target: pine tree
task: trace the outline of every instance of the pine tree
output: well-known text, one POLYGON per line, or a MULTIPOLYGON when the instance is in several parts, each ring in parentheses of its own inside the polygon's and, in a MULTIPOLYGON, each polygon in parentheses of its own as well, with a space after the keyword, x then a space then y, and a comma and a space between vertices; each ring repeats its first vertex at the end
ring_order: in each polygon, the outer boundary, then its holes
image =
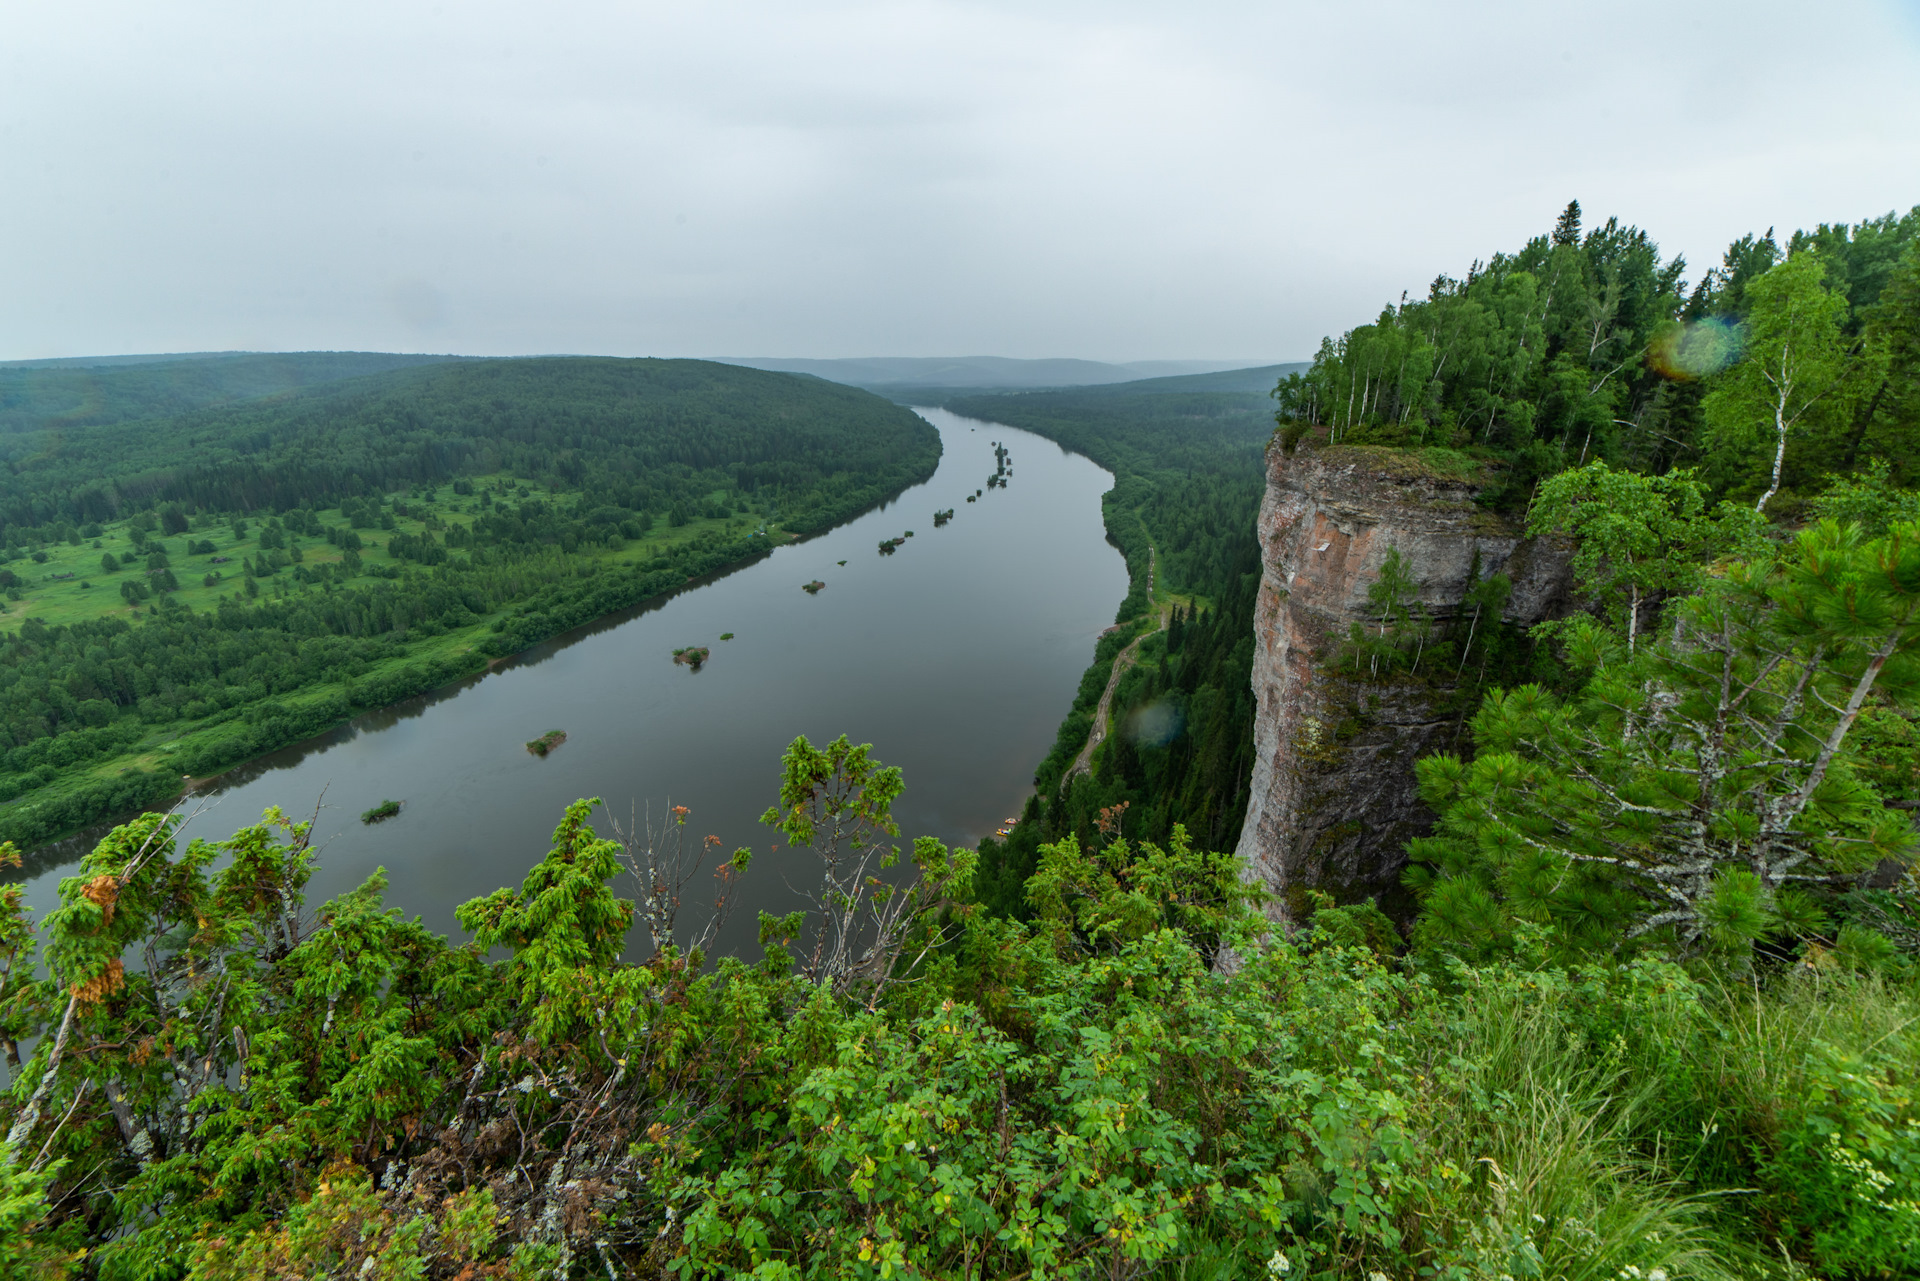
POLYGON ((1581 209, 1578 200, 1571 200, 1557 220, 1552 236, 1552 243, 1557 246, 1572 246, 1577 247, 1580 243, 1581 221, 1581 209))
POLYGON ((1920 525, 1902 525, 1885 538, 1866 543, 1857 527, 1827 522, 1803 533, 1784 564, 1735 565, 1679 608, 1675 631, 1626 654, 1610 632, 1584 619, 1569 630, 1567 658, 1591 675, 1577 694, 1563 700, 1534 685, 1493 693, 1472 721, 1477 757, 1432 756, 1418 764, 1422 795, 1440 816, 1434 836, 1412 842, 1408 884, 1424 899, 1423 943, 1484 950, 1525 922, 1556 925, 1570 950, 1612 950, 1651 934, 1686 948, 1741 952, 1767 933, 1808 929, 1821 913, 1809 891, 1844 889, 1881 858, 1911 856, 1915 837, 1905 816, 1887 810, 1853 768, 1847 738, 1870 696, 1911 704, 1920 689, 1920 525))

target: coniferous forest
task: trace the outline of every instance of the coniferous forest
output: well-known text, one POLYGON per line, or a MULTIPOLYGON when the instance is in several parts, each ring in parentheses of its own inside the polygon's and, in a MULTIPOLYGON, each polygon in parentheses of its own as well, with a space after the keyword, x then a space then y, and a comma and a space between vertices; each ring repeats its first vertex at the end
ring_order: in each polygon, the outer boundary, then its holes
MULTIPOLYGON (((327 904, 306 903, 311 829, 277 811, 223 843, 175 839, 175 818, 148 814, 104 839, 41 922, 0 898, 0 1051, 7 1060, 0 1275, 27 1277, 956 1277, 1791 1279, 1920 1277, 1920 731, 1920 476, 1920 212, 1738 240, 1706 271, 1663 256, 1651 235, 1572 207, 1527 246, 1470 267, 1333 340, 1266 402, 1136 391, 1040 393, 949 402, 1079 448, 1116 474, 1105 516, 1133 583, 1013 838, 967 851, 900 831, 891 809, 910 782, 866 746, 798 740, 766 770, 769 828, 814 868, 813 907, 760 918, 761 956, 711 956, 708 945, 750 857, 710 850, 676 811, 658 830, 616 833, 587 800, 569 807, 524 882, 462 904, 451 940, 384 906, 380 877, 327 904), (1372 618, 1317 663, 1426 692, 1461 723, 1456 746, 1416 765, 1434 829, 1408 846, 1406 912, 1314 894, 1277 905, 1236 866, 1262 451, 1340 450, 1480 479, 1478 502, 1568 552, 1576 607, 1535 629, 1493 625, 1510 584, 1485 576, 1458 617, 1428 617, 1394 556, 1367 593, 1372 618), (1113 721, 1135 727, 1080 755, 1115 670, 1113 721)), ((126 482, 97 483, 111 446, 18 448, 8 547, 41 553, 153 515, 145 540, 233 540, 273 519, 275 546, 246 545, 260 594, 218 609, 308 611, 358 587, 333 575, 270 605, 259 559, 376 530, 417 597, 444 565, 484 576, 521 541, 613 529, 724 502, 830 519, 857 493, 826 461, 860 453, 910 474, 928 445, 880 409, 826 449, 755 453, 757 433, 705 429, 725 376, 663 363, 645 377, 688 380, 653 442, 626 443, 594 409, 527 415, 467 371, 510 383, 510 366, 431 366, 323 395, 365 398, 324 450, 275 427, 321 411, 308 399, 215 408, 176 421, 182 459, 169 469, 126 440, 126 482), (461 412, 415 407, 385 379, 438 388, 461 412), (687 482, 654 490, 624 460, 642 458, 687 482), (489 439, 459 425, 496 413, 489 439)), ((133 635, 173 617, 179 589, 120 626, 133 635)), ((9 652, 62 643, 21 623, 9 652)))

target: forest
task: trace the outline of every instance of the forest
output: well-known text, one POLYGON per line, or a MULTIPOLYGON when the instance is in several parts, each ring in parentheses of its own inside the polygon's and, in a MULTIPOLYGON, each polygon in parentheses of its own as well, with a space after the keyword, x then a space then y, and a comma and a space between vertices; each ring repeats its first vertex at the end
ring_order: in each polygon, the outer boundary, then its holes
POLYGON ((160 358, 130 358, 95 364, 72 361, 25 362, 0 365, 0 433, 31 432, 96 426, 119 422, 160 420, 205 407, 266 398, 340 380, 453 359, 449 357, 357 352, 304 352, 279 354, 239 353, 160 358))
MULTIPOLYGON (((1396 556, 1367 593, 1373 617, 1319 663, 1452 696, 1466 733, 1416 766, 1435 827, 1408 847, 1410 914, 1318 896, 1278 905, 1243 877, 1199 765, 1115 735, 1059 800, 1037 800, 1031 862, 904 837, 891 811, 910 782, 863 744, 798 740, 766 768, 769 831, 811 860, 790 914, 761 916, 759 957, 708 954, 750 854, 714 849, 677 813, 635 832, 576 802, 523 882, 461 905, 452 940, 383 905, 381 876, 322 906, 306 903, 311 829, 277 810, 224 842, 195 840, 182 815, 145 814, 102 840, 41 921, 0 891, 0 1122, 0 1277, 63 1277, 997 1277, 1705 1281, 1920 1277, 1920 913, 1913 870, 1920 782, 1920 501, 1906 475, 1920 394, 1920 213, 1741 239, 1696 284, 1643 233, 1566 210, 1550 233, 1328 343, 1310 370, 1285 378, 1249 455, 1361 443, 1462 457, 1489 479, 1482 501, 1569 550, 1579 609, 1526 633, 1492 627, 1506 587, 1487 575, 1460 619, 1426 617, 1396 556), (1121 786, 1083 828, 1074 795, 1121 786)), ((1135 712, 1199 697, 1237 662, 1251 528, 1230 414, 1091 407, 1067 393, 1013 398, 1115 470, 1123 551, 1170 567, 1133 588, 1040 786, 1059 786, 1120 650, 1138 639, 1135 712), (1215 531, 1153 499, 1187 479, 1215 531)))
MULTIPOLYGON (((696 361, 541 360, 428 364, 159 419, 0 436, 11 470, 0 510, 0 838, 30 845, 96 818, 174 796, 184 775, 199 777, 484 667, 488 661, 850 516, 932 472, 939 453, 938 433, 914 415, 867 394, 821 382, 696 361)), ((146 367, 133 367, 127 403, 144 403, 146 367)))

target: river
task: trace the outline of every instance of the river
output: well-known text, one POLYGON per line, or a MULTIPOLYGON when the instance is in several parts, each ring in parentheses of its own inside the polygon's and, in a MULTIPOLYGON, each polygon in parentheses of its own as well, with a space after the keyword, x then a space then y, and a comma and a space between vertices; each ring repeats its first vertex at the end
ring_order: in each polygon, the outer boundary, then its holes
MULTIPOLYGON (((189 834, 222 839, 273 805, 304 818, 324 799, 315 833, 323 851, 307 896, 310 907, 386 869, 388 902, 437 930, 455 932, 454 906, 520 880, 545 853, 564 806, 578 797, 600 797, 622 822, 688 806, 688 835, 756 851, 721 949, 756 957, 756 912, 795 910, 817 879, 807 851, 771 850, 780 837, 757 819, 777 798, 780 753, 797 734, 823 744, 843 732, 904 772, 906 792, 894 809, 905 842, 920 834, 970 846, 1022 806, 1102 631, 1127 590, 1124 560, 1105 539, 1099 504, 1111 474, 1044 437, 924 408, 945 446, 934 477, 847 524, 666 597, 549 640, 470 680, 362 717, 324 736, 263 757, 217 780, 189 834), (1009 449, 1012 475, 1006 487, 987 489, 995 440, 1009 449), (673 649, 708 645, 712 657, 698 672, 672 663, 673 649), (405 802, 400 816, 368 826, 358 816, 387 797, 405 802), (568 740, 542 760, 524 743, 554 728, 568 740), (890 556, 878 542, 915 532, 890 556), (934 528, 935 510, 956 510, 946 527, 934 528)), ((48 907, 96 832, 35 853, 24 879, 32 906, 48 907)))

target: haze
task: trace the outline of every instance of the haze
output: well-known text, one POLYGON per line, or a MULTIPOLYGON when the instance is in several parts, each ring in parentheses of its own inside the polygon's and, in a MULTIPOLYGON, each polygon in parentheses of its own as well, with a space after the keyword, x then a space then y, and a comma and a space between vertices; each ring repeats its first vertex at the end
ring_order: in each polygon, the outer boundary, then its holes
POLYGON ((1885 3, 1520 4, 662 4, 605 2, 155 6, 83 1, 9 6, 0 55, 0 358, 205 349, 339 349, 825 357, 991 353, 1017 357, 1297 359, 1406 291, 1545 230, 1567 198, 1647 227, 1699 275, 1734 235, 1903 210, 1920 198, 1920 5, 1885 3))

